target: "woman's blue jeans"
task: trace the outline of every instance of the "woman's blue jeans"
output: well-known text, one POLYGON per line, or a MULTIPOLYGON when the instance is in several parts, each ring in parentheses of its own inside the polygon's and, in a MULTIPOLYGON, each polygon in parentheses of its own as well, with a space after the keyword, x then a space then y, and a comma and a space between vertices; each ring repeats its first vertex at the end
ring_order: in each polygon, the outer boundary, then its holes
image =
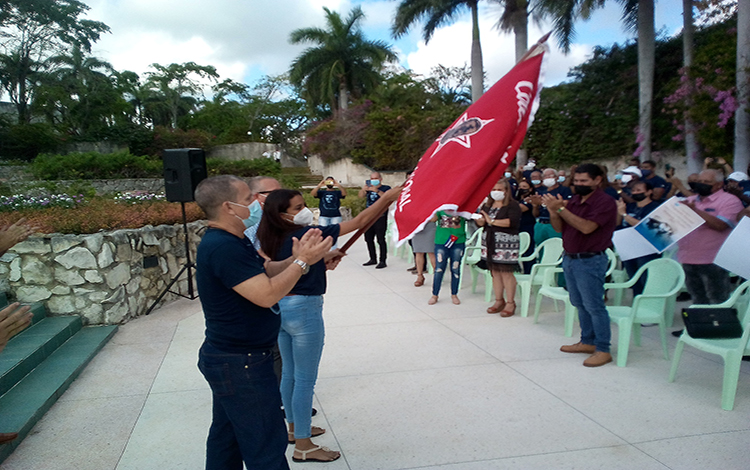
POLYGON ((604 299, 604 289, 605 277, 608 264, 608 257, 603 253, 590 258, 574 259, 564 255, 562 264, 571 304, 578 309, 581 332, 581 343, 589 345, 595 345, 597 351, 610 352, 611 330, 609 314, 604 299))
POLYGON ((311 438, 311 419, 313 395, 324 343, 324 325, 322 315, 323 295, 311 296, 295 295, 285 297, 279 301, 281 313, 281 327, 278 339, 282 360, 281 396, 288 422, 294 424, 294 439, 311 438))
POLYGON ((439 294, 444 274, 448 265, 448 261, 450 258, 451 286, 451 295, 458 295, 460 279, 460 270, 465 244, 463 243, 456 243, 450 248, 446 248, 444 244, 435 244, 436 265, 434 274, 432 294, 436 296, 439 294))

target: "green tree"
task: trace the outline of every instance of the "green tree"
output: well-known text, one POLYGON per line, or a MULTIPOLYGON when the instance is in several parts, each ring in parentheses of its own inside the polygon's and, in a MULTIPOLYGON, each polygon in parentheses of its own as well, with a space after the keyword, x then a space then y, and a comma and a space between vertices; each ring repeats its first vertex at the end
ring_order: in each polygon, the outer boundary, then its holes
POLYGON ((87 52, 91 49, 92 44, 99 39, 101 34, 109 31, 109 27, 103 23, 80 18, 90 8, 82 2, 77 0, 8 0, 3 3, 2 16, 0 20, 0 38, 2 38, 2 53, 0 53, 0 83, 18 110, 18 123, 29 123, 31 117, 29 106, 32 101, 40 75, 46 71, 49 57, 62 53, 66 47, 73 45, 87 52))
MULTIPOLYGON (((654 91, 655 51, 654 0, 617 0, 623 7, 622 19, 625 29, 637 32, 638 54, 639 118, 638 135, 636 140, 639 145, 634 154, 645 160, 651 159, 653 99, 654 91)), ((588 18, 591 11, 604 5, 605 0, 541 0, 541 6, 544 11, 552 16, 556 35, 563 46, 564 50, 568 49, 571 41, 575 34, 574 23, 578 18, 588 18)))
POLYGON ((402 0, 397 9, 393 22, 392 33, 395 38, 403 37, 412 25, 424 19, 423 36, 425 43, 429 42, 437 28, 453 21, 463 8, 468 8, 471 14, 472 24, 471 73, 471 91, 473 101, 479 100, 484 90, 484 77, 483 62, 478 21, 478 0, 402 0))
POLYGON ((88 56, 79 48, 73 47, 69 52, 51 57, 47 60, 49 72, 42 76, 34 108, 40 109, 50 122, 57 125, 68 135, 84 136, 104 130, 115 122, 116 118, 124 113, 126 104, 121 92, 116 87, 113 67, 107 62, 93 56, 88 56))
POLYGON ((388 62, 397 60, 397 56, 385 42, 366 39, 359 26, 364 14, 360 7, 353 8, 345 20, 337 13, 324 7, 327 28, 304 28, 293 31, 290 37, 291 44, 312 43, 316 45, 307 49, 293 61, 290 71, 290 82, 301 90, 301 95, 313 107, 327 104, 333 113, 347 109, 350 100, 358 100, 380 84, 382 67, 388 62))
POLYGON ((147 73, 146 86, 151 92, 144 104, 145 111, 155 125, 165 125, 175 130, 178 126, 178 119, 195 110, 202 96, 203 86, 199 80, 217 81, 219 76, 213 66, 203 66, 190 62, 180 64, 173 63, 167 66, 154 63, 150 65, 155 71, 147 73))

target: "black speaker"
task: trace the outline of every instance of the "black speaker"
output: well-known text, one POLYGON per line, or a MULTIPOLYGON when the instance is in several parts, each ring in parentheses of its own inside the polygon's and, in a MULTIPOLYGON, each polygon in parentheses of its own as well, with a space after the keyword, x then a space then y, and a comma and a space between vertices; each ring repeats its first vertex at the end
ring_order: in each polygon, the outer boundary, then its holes
POLYGON ((194 192, 197 185, 203 180, 207 178, 207 172, 205 154, 204 150, 193 148, 187 149, 165 149, 163 153, 163 162, 166 199, 170 202, 189 202, 194 201, 194 192))

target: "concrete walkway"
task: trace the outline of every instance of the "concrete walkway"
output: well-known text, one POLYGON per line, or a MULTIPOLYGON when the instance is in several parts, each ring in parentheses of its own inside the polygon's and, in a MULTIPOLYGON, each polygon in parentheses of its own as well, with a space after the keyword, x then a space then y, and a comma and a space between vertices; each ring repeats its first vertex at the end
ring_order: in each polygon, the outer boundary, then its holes
MULTIPOLYGON (((734 412, 720 410, 722 370, 721 359, 686 348, 675 384, 666 381, 670 363, 663 358, 656 328, 644 328, 643 347, 632 346, 626 369, 611 364, 594 370, 580 365, 586 356, 560 353, 559 346, 573 341, 563 336, 563 316, 546 303, 538 325, 518 316, 506 319, 486 314, 482 287, 471 295, 468 279, 460 293, 462 305, 451 305, 447 279, 438 305, 428 306, 431 281, 416 289, 406 261, 391 256, 387 270, 360 266, 366 259, 363 242, 358 242, 336 271, 330 273, 325 308, 327 338, 316 391, 316 407, 320 412, 312 423, 329 430, 315 442, 343 452, 337 463, 312 465, 329 470, 404 469, 478 470, 507 469, 750 469, 750 364, 744 362, 734 412)), ((205 440, 210 420, 210 391, 196 367, 198 349, 203 339, 203 320, 199 301, 179 300, 124 326, 2 466, 3 470, 198 470, 204 467, 205 440)), ((669 337, 671 354, 676 339, 669 337)), ((291 468, 306 468, 290 461, 291 468)))

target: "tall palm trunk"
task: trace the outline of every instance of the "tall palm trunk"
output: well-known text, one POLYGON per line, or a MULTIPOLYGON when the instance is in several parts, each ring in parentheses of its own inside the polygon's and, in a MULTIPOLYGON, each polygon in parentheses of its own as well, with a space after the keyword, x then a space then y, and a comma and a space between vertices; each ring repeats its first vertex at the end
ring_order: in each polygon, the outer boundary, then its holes
POLYGON ((702 156, 698 145, 695 125, 689 113, 693 104, 694 83, 691 69, 694 59, 694 35, 693 12, 693 0, 683 0, 683 56, 684 60, 683 64, 688 90, 686 106, 688 110, 684 122, 685 146, 688 174, 701 172, 702 164, 702 156))
MULTIPOLYGON (((528 4, 526 0, 512 0, 518 2, 519 7, 515 12, 512 19, 513 25, 513 29, 515 40, 515 59, 517 64, 528 49, 528 4)), ((515 161, 518 168, 523 167, 528 162, 528 151, 524 144, 523 146, 517 150, 515 161)))
POLYGON ((470 6, 472 18, 472 39, 471 64, 472 101, 475 102, 481 97, 484 91, 484 78, 483 61, 481 48, 478 18, 478 1, 473 1, 470 6))
POLYGON ((338 103, 338 108, 342 111, 348 109, 348 91, 346 85, 343 81, 339 84, 338 103))
POLYGON ((518 10, 513 14, 513 30, 515 38, 515 57, 516 63, 521 59, 528 49, 528 4, 526 0, 514 0, 518 2, 519 6, 518 10))
POLYGON ((734 168, 738 171, 745 171, 750 163, 750 57, 750 3, 746 0, 739 0, 738 5, 737 34, 736 81, 738 108, 735 115, 735 133, 734 168))
POLYGON ((640 161, 651 160, 651 152, 652 108, 655 56, 654 0, 639 0, 638 9, 638 65, 639 87, 639 113, 640 155, 640 161))

